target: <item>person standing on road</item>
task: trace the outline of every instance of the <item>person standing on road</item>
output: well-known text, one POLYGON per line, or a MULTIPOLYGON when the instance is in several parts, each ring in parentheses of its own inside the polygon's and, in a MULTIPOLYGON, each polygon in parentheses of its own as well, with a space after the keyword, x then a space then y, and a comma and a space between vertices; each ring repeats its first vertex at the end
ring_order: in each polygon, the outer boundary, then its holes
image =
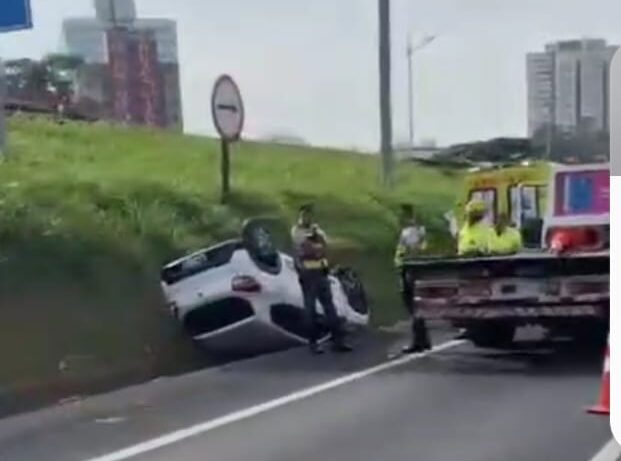
POLYGON ((411 318, 411 341, 401 351, 406 354, 416 353, 431 349, 431 344, 425 320, 417 316, 414 294, 415 281, 410 271, 406 270, 405 265, 406 261, 417 257, 426 246, 426 229, 422 226, 418 226, 414 214, 413 206, 404 203, 401 207, 401 231, 395 253, 394 263, 399 274, 403 304, 411 318))
POLYGON ((337 352, 348 352, 353 349, 345 342, 343 325, 338 317, 332 296, 329 276, 329 264, 326 256, 327 244, 326 235, 314 220, 314 208, 312 204, 304 204, 300 209, 298 223, 290 230, 294 247, 295 259, 309 323, 309 344, 312 354, 322 354, 323 350, 318 343, 321 329, 320 318, 317 309, 317 301, 321 302, 331 337, 333 350, 337 352))

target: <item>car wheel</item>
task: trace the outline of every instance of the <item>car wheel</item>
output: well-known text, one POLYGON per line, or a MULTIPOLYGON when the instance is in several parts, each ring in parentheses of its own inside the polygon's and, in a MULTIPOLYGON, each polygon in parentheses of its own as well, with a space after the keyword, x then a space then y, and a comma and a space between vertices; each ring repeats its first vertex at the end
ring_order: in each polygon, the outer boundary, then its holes
POLYGON ((262 223, 260 219, 253 219, 245 222, 242 231, 242 242, 250 257, 259 269, 270 274, 277 275, 282 271, 282 261, 280 255, 277 250, 270 231, 262 223))
POLYGON ((368 314, 369 310, 367 295, 362 282, 358 274, 352 268, 336 268, 333 272, 333 276, 335 276, 340 283, 347 298, 349 304, 356 313, 363 315, 368 314))

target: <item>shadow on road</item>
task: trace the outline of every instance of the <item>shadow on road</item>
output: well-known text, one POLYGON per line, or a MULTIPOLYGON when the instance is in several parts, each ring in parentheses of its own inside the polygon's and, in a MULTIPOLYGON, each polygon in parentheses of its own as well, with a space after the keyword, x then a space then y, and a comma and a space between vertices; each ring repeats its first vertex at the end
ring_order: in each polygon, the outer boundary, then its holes
POLYGON ((469 344, 424 358, 416 364, 416 369, 426 373, 458 374, 469 375, 504 375, 511 374, 529 376, 596 376, 601 373, 603 360, 603 351, 586 347, 570 342, 551 342, 547 343, 530 343, 518 344, 514 350, 493 350, 479 349, 469 344))

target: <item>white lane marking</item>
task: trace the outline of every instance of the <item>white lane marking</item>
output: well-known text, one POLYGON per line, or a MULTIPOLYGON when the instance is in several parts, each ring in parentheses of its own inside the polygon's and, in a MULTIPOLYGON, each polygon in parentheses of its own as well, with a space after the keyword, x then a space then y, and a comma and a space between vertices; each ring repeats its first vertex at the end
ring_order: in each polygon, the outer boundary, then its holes
POLYGON ((613 438, 589 461, 617 461, 621 456, 621 447, 613 438))
POLYGON ((221 417, 163 435, 109 454, 87 460, 88 461, 123 461, 161 448, 233 423, 247 419, 292 403, 365 378, 378 373, 410 363, 425 356, 464 344, 465 340, 454 340, 442 344, 425 353, 405 356, 373 367, 338 378, 334 380, 289 394, 264 403, 231 413, 221 417))
POLYGON ((95 420, 95 423, 100 424, 118 424, 126 421, 126 417, 110 417, 106 418, 99 418, 95 420))

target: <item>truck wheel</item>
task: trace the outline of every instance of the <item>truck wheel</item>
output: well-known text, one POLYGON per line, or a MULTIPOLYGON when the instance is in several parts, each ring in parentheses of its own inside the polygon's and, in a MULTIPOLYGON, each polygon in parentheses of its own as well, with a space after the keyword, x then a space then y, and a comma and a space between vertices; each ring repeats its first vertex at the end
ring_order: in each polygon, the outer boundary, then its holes
POLYGON ((553 337, 569 338, 581 346, 589 349, 598 350, 606 346, 609 328, 609 322, 591 321, 586 320, 579 324, 574 323, 569 325, 551 327, 550 330, 553 337))
POLYGON ((581 345, 590 349, 598 350, 605 347, 607 341, 608 329, 602 326, 598 327, 594 326, 590 329, 575 329, 573 336, 576 342, 581 345))
POLYGON ((473 326, 467 328, 466 335, 468 339, 470 339, 475 346, 483 348, 506 348, 512 345, 515 333, 515 326, 509 324, 499 323, 489 323, 489 324, 473 326))

